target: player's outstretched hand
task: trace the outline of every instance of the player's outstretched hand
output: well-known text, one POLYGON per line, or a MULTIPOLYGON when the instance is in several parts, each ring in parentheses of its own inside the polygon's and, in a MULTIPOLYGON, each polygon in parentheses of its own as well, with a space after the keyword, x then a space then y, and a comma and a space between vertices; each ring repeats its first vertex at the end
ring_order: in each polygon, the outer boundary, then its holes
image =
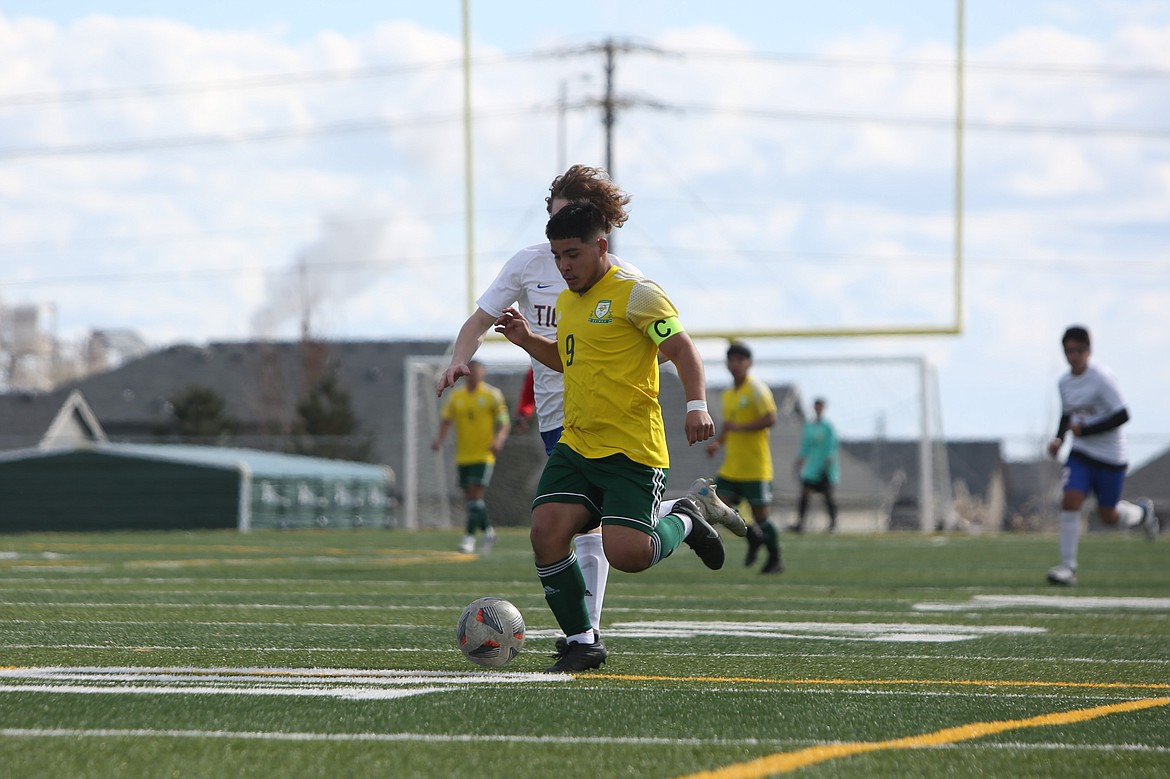
POLYGON ((1063 444, 1063 439, 1054 438, 1049 443, 1047 450, 1050 457, 1056 458, 1063 444))
POLYGON ((532 333, 530 325, 520 312, 514 308, 506 308, 495 323, 495 332, 501 334, 511 342, 522 347, 532 333))
POLYGON ((460 363, 449 366, 440 377, 437 386, 437 395, 441 396, 445 390, 454 386, 460 377, 466 376, 470 374, 470 368, 464 363, 460 363))

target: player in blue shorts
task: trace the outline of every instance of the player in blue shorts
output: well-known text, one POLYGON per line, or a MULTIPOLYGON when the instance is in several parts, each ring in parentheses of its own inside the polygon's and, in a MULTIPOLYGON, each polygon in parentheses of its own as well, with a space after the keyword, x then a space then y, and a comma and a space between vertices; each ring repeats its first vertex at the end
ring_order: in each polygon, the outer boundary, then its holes
POLYGON ((1063 334, 1062 343, 1070 371, 1058 380, 1062 411, 1056 435, 1048 445, 1049 456, 1056 457, 1068 433, 1072 434, 1073 440, 1063 473, 1063 491, 1059 524, 1061 563, 1048 571, 1048 582, 1069 587, 1076 584, 1078 542, 1081 529, 1081 509, 1088 494, 1096 495, 1099 516, 1104 522, 1128 528, 1143 528, 1151 541, 1157 537, 1160 527, 1152 502, 1145 498, 1134 503, 1120 499, 1128 463, 1126 443, 1122 427, 1130 418, 1115 377, 1106 368, 1090 364, 1091 347, 1089 331, 1081 326, 1071 326, 1063 334))

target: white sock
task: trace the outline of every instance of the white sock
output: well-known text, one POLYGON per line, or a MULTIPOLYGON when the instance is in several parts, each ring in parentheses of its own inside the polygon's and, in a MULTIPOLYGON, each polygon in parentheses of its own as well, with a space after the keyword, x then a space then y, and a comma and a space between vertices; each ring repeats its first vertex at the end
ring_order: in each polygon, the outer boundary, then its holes
POLYGON ((1077 554, 1079 538, 1081 527, 1081 516, 1080 511, 1061 511, 1059 518, 1059 534, 1062 563, 1075 571, 1077 565, 1077 554))
POLYGON ((1145 512, 1144 508, 1130 502, 1122 500, 1118 503, 1117 508, 1119 515, 1119 522, 1122 527, 1131 528, 1141 525, 1145 518, 1145 512))
POLYGON ((576 536, 574 540, 575 553, 585 582, 586 589, 585 602, 592 627, 596 630, 600 629, 603 604, 610 566, 609 561, 605 556, 601 534, 589 533, 576 536))
POLYGON ((671 500, 663 501, 659 506, 658 517, 662 517, 671 513, 674 506, 678 499, 673 499, 671 500))
POLYGON ((592 644, 596 642, 595 634, 593 630, 587 630, 586 632, 571 635, 566 637, 566 642, 574 644, 592 644))

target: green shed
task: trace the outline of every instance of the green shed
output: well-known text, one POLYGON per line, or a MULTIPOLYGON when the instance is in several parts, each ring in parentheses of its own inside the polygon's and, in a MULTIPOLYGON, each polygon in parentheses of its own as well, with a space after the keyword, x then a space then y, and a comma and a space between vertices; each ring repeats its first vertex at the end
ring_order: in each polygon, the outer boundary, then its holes
POLYGON ((149 445, 104 443, 80 448, 58 449, 26 449, 0 453, 0 532, 232 528, 245 532, 257 528, 392 526, 394 515, 394 476, 390 467, 246 449, 184 445, 149 445))

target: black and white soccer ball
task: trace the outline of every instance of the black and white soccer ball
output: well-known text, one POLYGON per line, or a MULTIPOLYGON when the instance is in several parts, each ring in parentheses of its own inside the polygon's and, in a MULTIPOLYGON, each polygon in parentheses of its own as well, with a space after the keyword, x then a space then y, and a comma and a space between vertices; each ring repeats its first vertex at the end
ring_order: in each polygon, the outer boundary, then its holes
POLYGON ((525 623, 520 611, 509 601, 496 597, 483 597, 472 602, 463 611, 459 619, 456 632, 459 648, 470 661, 481 666, 496 667, 505 665, 518 655, 522 649, 525 638, 525 623))

